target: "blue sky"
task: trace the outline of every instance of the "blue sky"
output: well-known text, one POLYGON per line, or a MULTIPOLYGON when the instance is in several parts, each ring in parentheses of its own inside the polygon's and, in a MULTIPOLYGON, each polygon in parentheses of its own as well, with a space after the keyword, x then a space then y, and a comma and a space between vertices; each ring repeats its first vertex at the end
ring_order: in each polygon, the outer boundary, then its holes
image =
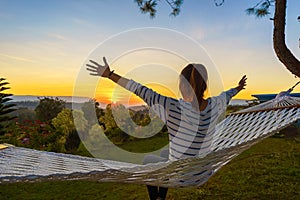
MULTIPOLYGON (((89 55, 91 51, 108 38, 121 32, 137 28, 150 27, 158 27, 178 31, 190 37, 199 43, 206 50, 217 67, 221 76, 225 88, 233 87, 244 73, 248 75, 248 89, 240 94, 237 98, 251 98, 251 94, 258 93, 273 93, 290 88, 297 80, 284 67, 277 59, 272 47, 272 34, 273 28, 272 21, 267 18, 260 19, 246 15, 245 10, 258 2, 254 1, 238 1, 226 0, 222 6, 215 7, 213 0, 192 0, 183 2, 181 14, 175 18, 168 15, 172 11, 163 0, 158 7, 158 13, 154 19, 150 19, 148 15, 141 14, 136 4, 131 0, 113 1, 108 0, 0 0, 0 24, 1 28, 0 35, 0 61, 1 75, 7 78, 11 84, 13 94, 50 95, 64 95, 68 96, 73 94, 74 84, 83 62, 89 55)), ((288 0, 286 35, 287 43, 296 57, 300 58, 299 44, 298 40, 300 36, 300 23, 296 20, 299 15, 300 2, 296 0, 288 0)), ((153 36, 154 41, 160 36, 153 36)), ((135 41, 130 40, 128 44, 135 41)), ((109 53, 105 56, 110 57, 109 53)), ((99 55, 100 58, 105 55, 99 55)))

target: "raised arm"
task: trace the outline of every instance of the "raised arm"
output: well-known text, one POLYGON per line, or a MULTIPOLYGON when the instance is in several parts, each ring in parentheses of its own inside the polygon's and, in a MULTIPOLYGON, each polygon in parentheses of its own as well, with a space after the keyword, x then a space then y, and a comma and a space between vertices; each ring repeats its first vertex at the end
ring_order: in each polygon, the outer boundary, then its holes
POLYGON ((89 60, 91 64, 87 64, 87 70, 90 71, 90 75, 95 76, 99 76, 108 78, 128 90, 132 92, 144 100, 146 104, 148 104, 155 112, 164 122, 166 121, 167 113, 168 112, 166 108, 167 108, 171 99, 171 98, 166 97, 157 93, 151 89, 132 80, 122 77, 114 72, 114 70, 111 71, 109 66, 105 58, 105 56, 103 59, 104 65, 100 65, 100 64, 92 60, 89 60))
POLYGON ((86 64, 87 68, 86 68, 89 72, 90 70, 90 75, 94 76, 98 76, 105 77, 110 79, 121 86, 125 88, 126 88, 127 85, 129 81, 129 79, 122 77, 114 72, 114 70, 111 71, 109 66, 107 62, 105 57, 103 57, 103 59, 104 65, 100 65, 100 64, 92 60, 90 60, 90 63, 92 64, 86 64))
POLYGON ((220 113, 224 113, 226 110, 227 106, 232 98, 234 96, 239 92, 244 89, 245 89, 246 83, 246 79, 247 81, 246 75, 244 75, 239 82, 237 87, 229 89, 229 90, 222 92, 219 96, 213 97, 214 101, 215 101, 216 105, 218 108, 218 112, 220 113))

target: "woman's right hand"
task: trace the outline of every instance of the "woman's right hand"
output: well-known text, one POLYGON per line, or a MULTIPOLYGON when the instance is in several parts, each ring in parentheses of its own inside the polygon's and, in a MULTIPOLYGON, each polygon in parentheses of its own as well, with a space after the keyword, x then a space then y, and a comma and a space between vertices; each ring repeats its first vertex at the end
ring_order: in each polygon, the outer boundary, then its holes
POLYGON ((87 68, 86 69, 91 72, 90 75, 95 76, 109 77, 110 73, 110 68, 107 62, 105 57, 103 57, 103 59, 104 65, 100 65, 100 64, 92 60, 90 60, 90 63, 92 64, 86 64, 87 68))
POLYGON ((245 89, 246 83, 247 78, 245 74, 239 82, 237 87, 235 88, 239 91, 245 89))

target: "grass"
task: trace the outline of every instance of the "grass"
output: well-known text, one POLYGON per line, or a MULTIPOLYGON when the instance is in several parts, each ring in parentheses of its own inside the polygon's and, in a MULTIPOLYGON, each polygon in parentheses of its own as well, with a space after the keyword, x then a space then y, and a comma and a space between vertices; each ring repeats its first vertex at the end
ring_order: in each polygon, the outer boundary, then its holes
POLYGON ((151 152, 159 150, 168 144, 168 133, 164 133, 150 138, 142 139, 137 140, 139 141, 134 142, 130 142, 119 145, 118 146, 123 149, 130 152, 140 153, 144 153, 151 152))
MULTIPOLYGON (((257 144, 237 157, 219 171, 206 183, 198 188, 174 189, 169 189, 167 199, 171 200, 182 199, 196 200, 197 199, 231 199, 300 199, 300 136, 291 138, 281 138, 271 137, 257 144)), ((105 199, 109 200, 130 199, 148 199, 146 187, 142 185, 111 183, 101 183, 89 181, 48 181, 50 182, 32 183, 24 183, 4 184, 0 185, 0 199, 92 199, 105 199)), ((123 148, 141 148, 147 145, 153 145, 153 141, 144 141, 134 142, 123 148)))

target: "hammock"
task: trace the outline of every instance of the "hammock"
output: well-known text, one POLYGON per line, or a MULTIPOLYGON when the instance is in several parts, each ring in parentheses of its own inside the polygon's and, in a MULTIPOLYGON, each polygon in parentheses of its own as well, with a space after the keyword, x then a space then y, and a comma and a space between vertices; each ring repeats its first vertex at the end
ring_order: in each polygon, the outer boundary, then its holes
POLYGON ((204 157, 194 157, 172 161, 154 163, 143 165, 93 158, 57 153, 40 151, 8 145, 4 145, 0 146, 0 183, 27 182, 33 182, 47 180, 93 180, 103 182, 114 182, 131 183, 163 186, 168 187, 176 187, 199 186, 206 182, 216 171, 242 152, 254 144, 273 134, 300 119, 300 99, 288 96, 281 96, 271 101, 234 113, 230 115, 216 126, 215 136, 212 145, 211 151, 204 157))

